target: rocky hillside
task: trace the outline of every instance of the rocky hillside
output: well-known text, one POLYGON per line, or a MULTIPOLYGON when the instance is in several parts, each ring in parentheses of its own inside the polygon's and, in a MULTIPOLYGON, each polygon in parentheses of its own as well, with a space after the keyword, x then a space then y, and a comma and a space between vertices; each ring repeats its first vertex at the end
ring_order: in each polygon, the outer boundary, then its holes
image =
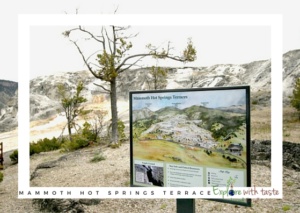
MULTIPOLYGON (((259 105, 266 106, 270 106, 271 72, 271 60, 263 60, 240 65, 230 64, 221 64, 208 67, 188 68, 168 68, 167 89, 183 88, 212 87, 240 85, 251 85, 251 102, 259 105)), ((57 89, 57 84, 62 83, 69 87, 70 91, 75 90, 76 85, 79 81, 83 81, 85 86, 84 94, 90 103, 98 103, 104 100, 108 100, 109 96, 103 92, 101 88, 95 85, 95 83, 107 87, 108 85, 95 78, 87 71, 80 71, 76 72, 64 72, 53 75, 40 77, 31 80, 30 85, 30 102, 31 120, 37 120, 46 118, 54 115, 61 111, 57 89)), ((124 72, 119 76, 118 83, 118 99, 128 101, 128 92, 132 90, 144 90, 149 89, 149 85, 147 81, 149 78, 149 67, 124 72)), ((292 92, 293 84, 296 78, 300 77, 300 50, 293 50, 283 55, 283 83, 284 103, 289 104, 289 96, 292 92)), ((8 94, 4 92, 0 89, 1 96, 0 103, 0 108, 1 112, 0 116, 1 127, 0 132, 4 132, 17 126, 17 100, 16 96, 17 90, 8 94)), ((7 85, 10 83, 7 82, 0 85, 7 85)))
POLYGON ((18 84, 16 82, 4 80, 0 80, 0 95, 1 93, 0 100, 1 108, 3 103, 4 105, 9 100, 11 96, 14 96, 18 88, 18 84))
POLYGON ((16 127, 17 126, 17 122, 18 102, 17 98, 18 88, 18 84, 15 82, 3 80, 0 80, 0 132, 4 132, 16 127))
POLYGON ((295 80, 295 79, 300 78, 300 50, 293 50, 295 51, 290 51, 285 54, 284 53, 283 62, 283 91, 284 103, 287 104, 288 104, 289 101, 288 96, 290 96, 292 93, 293 87, 295 80))
MULTIPOLYGON (((287 168, 292 169, 298 172, 300 172, 300 157, 298 153, 299 153, 300 149, 300 144, 298 143, 293 143, 285 141, 283 141, 283 166, 287 168)), ((271 142, 272 141, 268 140, 263 141, 253 140, 251 146, 251 159, 254 163, 270 161, 271 159, 271 142)))

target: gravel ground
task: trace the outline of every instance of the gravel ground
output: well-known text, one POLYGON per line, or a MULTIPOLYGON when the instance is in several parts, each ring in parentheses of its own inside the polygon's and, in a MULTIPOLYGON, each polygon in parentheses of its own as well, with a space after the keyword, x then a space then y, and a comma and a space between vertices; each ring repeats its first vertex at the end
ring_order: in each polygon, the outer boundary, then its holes
MULTIPOLYGON (((69 153, 61 153, 57 151, 49 153, 42 153, 31 157, 31 163, 30 167, 31 173, 35 175, 31 182, 31 186, 47 186, 51 187, 58 186, 97 187, 112 186, 129 186, 130 171, 129 170, 129 144, 125 143, 118 149, 103 148, 95 147, 69 153), (35 168, 42 163, 51 162, 55 162, 55 167, 47 169, 39 169, 35 171, 35 168), (107 159, 96 163, 91 163, 90 160, 100 153, 107 159)), ((284 169, 283 177, 284 199, 256 199, 252 200, 252 207, 244 207, 238 206, 206 200, 196 199, 196 212, 257 212, 261 213, 278 212, 300 212, 300 173, 293 170, 284 169)), ((93 205, 84 205, 84 212, 94 212, 113 213, 111 212, 133 213, 176 212, 176 200, 172 199, 104 199, 99 204, 93 205)), ((10 212, 14 213, 33 212, 40 212, 36 205, 32 205, 32 200, 26 199, 22 200, 17 198, 17 165, 11 165, 6 167, 4 171, 4 180, 0 185, 0 212, 10 212)), ((270 187, 270 168, 263 164, 252 164, 252 181, 253 185, 261 186, 270 187)))

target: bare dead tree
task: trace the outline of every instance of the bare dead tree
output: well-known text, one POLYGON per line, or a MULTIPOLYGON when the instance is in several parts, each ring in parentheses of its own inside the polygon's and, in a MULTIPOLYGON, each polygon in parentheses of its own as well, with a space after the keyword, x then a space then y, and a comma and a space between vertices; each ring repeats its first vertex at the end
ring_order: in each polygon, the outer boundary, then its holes
POLYGON ((103 110, 97 110, 93 113, 94 115, 94 117, 92 123, 92 129, 94 136, 95 134, 95 139, 100 136, 101 133, 103 132, 105 125, 104 119, 107 114, 107 111, 103 110))
POLYGON ((146 46, 145 52, 131 55, 129 53, 133 46, 130 40, 139 34, 132 34, 126 35, 129 31, 130 26, 117 26, 101 27, 101 31, 97 35, 81 26, 77 27, 63 32, 63 35, 67 37, 75 46, 81 56, 84 63, 94 77, 109 84, 109 88, 99 85, 104 91, 110 94, 112 126, 112 134, 111 143, 115 144, 118 143, 118 122, 117 99, 117 78, 119 74, 139 64, 144 57, 153 57, 157 59, 168 59, 183 62, 188 62, 196 60, 196 51, 190 38, 186 47, 181 56, 173 55, 172 52, 172 48, 169 42, 165 48, 159 48, 150 44, 146 46), (87 56, 83 51, 82 47, 77 40, 71 38, 71 34, 76 32, 83 33, 85 40, 92 40, 99 44, 99 49, 94 54, 87 56), (95 59, 97 63, 93 63, 92 58, 95 59))

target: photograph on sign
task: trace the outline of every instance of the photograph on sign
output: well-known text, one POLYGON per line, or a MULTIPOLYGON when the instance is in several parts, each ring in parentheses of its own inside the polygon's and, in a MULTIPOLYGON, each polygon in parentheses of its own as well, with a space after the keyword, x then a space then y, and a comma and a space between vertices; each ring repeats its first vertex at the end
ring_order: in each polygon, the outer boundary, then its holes
MULTIPOLYGON (((234 190, 234 187, 250 187, 250 122, 249 95, 250 87, 246 86, 238 87, 227 87, 169 90, 139 91, 130 91, 130 117, 131 161, 131 186, 176 187, 225 187, 229 190, 234 190)), ((247 206, 250 201, 246 200, 230 200, 247 206)))

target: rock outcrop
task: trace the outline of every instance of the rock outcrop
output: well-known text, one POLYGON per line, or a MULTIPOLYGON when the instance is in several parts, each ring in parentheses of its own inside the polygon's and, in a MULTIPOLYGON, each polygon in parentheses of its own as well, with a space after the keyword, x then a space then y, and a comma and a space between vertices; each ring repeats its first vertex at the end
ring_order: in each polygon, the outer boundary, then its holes
MULTIPOLYGON (((283 166, 298 171, 300 171, 300 154, 299 156, 300 148, 300 144, 296 143, 293 143, 284 141, 283 144, 283 166)), ((251 159, 253 163, 261 161, 270 161, 271 159, 271 141, 260 141, 254 140, 256 141, 252 141, 251 148, 251 159)))
POLYGON ((16 128, 18 123, 17 121, 18 107, 18 84, 15 82, 3 80, 0 80, 0 132, 4 132, 9 131, 12 129, 16 128))
POLYGON ((101 200, 95 199, 37 199, 33 201, 34 205, 38 206, 39 209, 46 212, 55 212, 74 213, 81 213, 85 212, 85 210, 84 206, 95 205, 99 204, 101 200))

